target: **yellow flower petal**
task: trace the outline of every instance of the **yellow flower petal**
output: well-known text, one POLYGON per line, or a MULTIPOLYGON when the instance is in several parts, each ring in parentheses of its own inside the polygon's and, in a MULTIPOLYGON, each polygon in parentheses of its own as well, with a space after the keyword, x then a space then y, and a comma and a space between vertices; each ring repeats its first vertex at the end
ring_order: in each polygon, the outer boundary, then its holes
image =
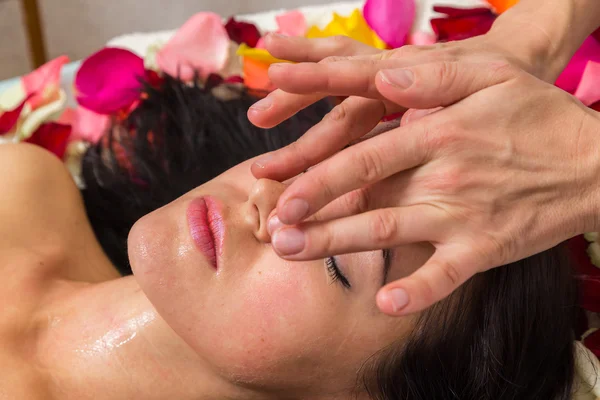
POLYGON ((237 51, 238 56, 246 57, 255 61, 269 64, 276 63, 286 62, 288 61, 278 59, 272 56, 266 49, 254 48, 250 47, 243 43, 239 47, 237 51))
POLYGON ((381 49, 385 49, 388 47, 369 26, 363 16, 360 10, 356 8, 350 16, 344 17, 334 12, 332 21, 323 29, 313 26, 308 30, 306 37, 311 38, 321 38, 341 35, 346 36, 376 48, 381 49))

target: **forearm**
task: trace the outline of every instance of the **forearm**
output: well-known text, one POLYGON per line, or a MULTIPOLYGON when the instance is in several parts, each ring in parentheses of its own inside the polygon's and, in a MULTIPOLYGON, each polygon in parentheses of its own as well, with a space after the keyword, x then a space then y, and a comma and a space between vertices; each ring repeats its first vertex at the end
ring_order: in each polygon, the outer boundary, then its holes
POLYGON ((555 80, 584 40, 600 25, 600 0, 523 0, 499 17, 490 33, 514 52, 531 64, 531 72, 551 83, 555 80))

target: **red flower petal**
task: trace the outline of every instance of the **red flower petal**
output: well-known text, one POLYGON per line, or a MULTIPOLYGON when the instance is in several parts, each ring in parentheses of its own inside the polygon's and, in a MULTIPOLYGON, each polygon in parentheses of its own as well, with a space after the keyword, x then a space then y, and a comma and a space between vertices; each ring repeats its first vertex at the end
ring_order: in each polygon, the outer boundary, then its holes
POLYGON ((146 74, 143 59, 128 50, 117 48, 104 48, 84 61, 75 77, 75 87, 78 93, 77 100, 80 105, 100 114, 111 114, 128 107, 140 97, 141 85, 141 80, 146 74))
POLYGON ((488 33, 497 16, 488 8, 460 9, 449 7, 442 7, 436 6, 433 10, 448 15, 445 17, 432 19, 431 24, 434 31, 438 37, 438 41, 442 42, 467 39, 468 38, 488 33))
POLYGON ((261 37, 261 35, 258 29, 254 24, 240 21, 236 21, 233 17, 228 20, 225 26, 228 35, 231 40, 239 44, 244 43, 251 47, 255 47, 261 37))
POLYGON ((18 121, 22 111, 30 96, 22 102, 18 107, 13 110, 4 112, 0 114, 0 135, 3 135, 11 131, 18 121))
POLYGON ((206 80, 205 83, 205 88, 208 90, 212 89, 217 86, 218 86, 224 82, 224 80, 220 75, 216 74, 210 74, 206 80))
POLYGON ((583 342, 586 347, 597 357, 600 357, 600 330, 597 330, 585 338, 583 342))
POLYGON ((157 73, 156 71, 150 70, 146 70, 145 73, 145 80, 150 86, 154 88, 158 88, 161 87, 164 82, 164 78, 157 73))
POLYGON ((71 126, 54 123, 47 123, 42 125, 35 131, 31 137, 25 140, 26 142, 34 144, 47 149, 58 157, 62 159, 65 153, 71 131, 71 126))

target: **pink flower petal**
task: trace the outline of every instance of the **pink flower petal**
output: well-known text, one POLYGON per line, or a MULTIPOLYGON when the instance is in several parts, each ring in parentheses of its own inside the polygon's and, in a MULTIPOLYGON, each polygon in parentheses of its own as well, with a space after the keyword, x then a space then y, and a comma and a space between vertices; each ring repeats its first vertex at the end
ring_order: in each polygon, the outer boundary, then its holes
POLYGON ((145 75, 144 60, 128 50, 117 48, 104 48, 84 61, 75 77, 75 87, 78 94, 77 99, 80 105, 101 114, 111 114, 128 107, 139 98, 142 85, 140 81, 145 75))
POLYGON ((13 110, 7 111, 0 113, 0 135, 3 135, 11 131, 18 121, 24 107, 31 95, 22 102, 22 103, 13 110))
POLYGON ((66 56, 61 56, 47 63, 30 73, 22 77, 22 82, 27 95, 34 95, 29 101, 29 103, 33 109, 35 109, 42 105, 46 100, 45 97, 51 92, 56 92, 60 86, 61 73, 63 66, 69 62, 69 58, 66 56))
POLYGON ((432 45, 436 43, 436 37, 433 33, 419 31, 410 35, 408 40, 408 44, 422 46, 432 45))
POLYGON ((594 104, 600 100, 600 63, 589 61, 583 73, 581 80, 575 93, 575 96, 587 106, 594 104))
POLYGON ((216 14, 204 12, 195 15, 191 18, 178 30, 174 36, 157 54, 157 64, 162 71, 172 76, 176 76, 185 81, 193 80, 195 71, 197 71, 203 79, 212 73, 218 73, 226 64, 229 54, 229 37, 220 17, 216 14))
POLYGON ((600 62, 600 43, 594 37, 589 36, 575 54, 563 72, 556 81, 556 86, 557 86, 570 93, 575 93, 578 87, 588 63, 590 61, 597 63, 600 62))
POLYGON ((289 36, 304 36, 307 31, 307 23, 304 14, 297 10, 287 12, 280 15, 276 16, 276 20, 279 28, 278 33, 289 36))
POLYGON ((72 127, 72 134, 71 141, 82 140, 93 143, 97 143, 106 132, 110 125, 110 117, 106 115, 98 114, 83 107, 78 107, 74 112, 72 127))
POLYGON ((264 37, 261 37, 258 41, 255 47, 255 48, 260 49, 266 49, 265 41, 264 37))
POLYGON ((62 159, 65 153, 67 146, 69 137, 71 134, 71 126, 54 123, 47 123, 42 125, 35 131, 31 137, 25 140, 25 142, 35 144, 48 150, 58 157, 62 159))
POLYGON ((368 24, 377 34, 380 38, 392 48, 396 48, 404 45, 413 24, 416 14, 416 6, 414 0, 367 0, 364 7, 363 12, 364 17, 368 24))

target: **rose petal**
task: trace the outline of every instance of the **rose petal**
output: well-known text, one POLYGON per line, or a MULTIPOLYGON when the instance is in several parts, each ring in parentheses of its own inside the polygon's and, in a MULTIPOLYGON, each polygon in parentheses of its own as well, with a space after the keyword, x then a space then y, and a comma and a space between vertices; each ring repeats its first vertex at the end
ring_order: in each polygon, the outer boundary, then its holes
POLYGON ((443 42, 461 40, 476 36, 482 35, 488 32, 494 22, 496 17, 491 10, 486 8, 464 9, 460 9, 449 7, 434 6, 434 11, 448 15, 445 17, 431 19, 431 25, 438 38, 438 41, 443 42))
POLYGON ((297 10, 293 10, 276 16, 276 21, 279 28, 278 33, 289 36, 304 36, 307 31, 307 24, 306 19, 303 13, 297 10))
POLYGON ((416 14, 416 6, 414 0, 367 0, 364 7, 363 12, 364 17, 369 26, 375 31, 380 38, 392 48, 397 48, 405 44, 409 33, 412 27, 416 14))
POLYGON ((48 150, 58 157, 62 159, 65 153, 67 146, 69 137, 71 133, 71 126, 54 123, 47 123, 42 125, 35 131, 31 137, 25 140, 25 142, 35 144, 48 150))
POLYGON ((576 91, 574 95, 587 106, 594 104, 600 100, 600 63, 596 62, 588 62, 576 91))
POLYGON ((580 282, 580 294, 581 298, 580 302, 580 306, 585 309, 589 311, 596 312, 600 312, 600 277, 597 276, 583 275, 576 276, 580 282))
POLYGON ((67 97, 64 90, 59 90, 56 100, 41 107, 29 113, 24 113, 22 116, 22 122, 18 130, 17 134, 20 139, 25 139, 30 137, 42 124, 53 121, 59 117, 66 107, 67 97))
POLYGON ((562 89, 570 93, 575 93, 578 87, 587 66, 590 61, 597 63, 600 63, 600 43, 594 37, 590 36, 584 42, 574 55, 567 66, 557 80, 555 84, 562 89))
POLYGON ((0 135, 3 135, 9 132, 11 132, 17 123, 26 104, 27 98, 13 110, 0 113, 0 135))
POLYGON ((146 72, 143 59, 128 50, 117 48, 104 48, 84 61, 75 77, 75 87, 78 94, 77 99, 80 105, 101 114, 110 114, 127 107, 140 97, 141 79, 145 76, 146 72))
POLYGON ((488 1, 492 6, 494 8, 495 12, 499 14, 504 12, 516 4, 520 0, 488 0, 488 1))
POLYGON ((61 56, 45 64, 22 78, 23 85, 28 96, 29 95, 34 95, 29 101, 30 106, 35 109, 45 103, 47 97, 52 95, 57 92, 60 86, 61 73, 63 66, 69 62, 69 58, 66 56, 61 56))
POLYGON ((110 117, 106 115, 98 114, 83 107, 78 107, 75 111, 72 127, 72 136, 69 140, 74 141, 81 140, 92 143, 97 143, 106 132, 110 125, 110 117))
POLYGON ((260 90, 271 91, 275 89, 275 87, 269 79, 268 74, 269 64, 251 59, 244 59, 244 82, 247 87, 251 89, 256 89, 260 90))
POLYGON ((436 37, 434 34, 427 32, 423 32, 419 31, 409 35, 408 44, 422 46, 432 45, 436 43, 436 37))
POLYGON ((240 21, 236 21, 232 16, 226 24, 225 28, 230 39, 235 42, 239 44, 243 43, 251 47, 255 47, 261 37, 261 35, 258 29, 254 24, 246 22, 240 21))
POLYGON ((23 84, 21 80, 18 83, 12 86, 0 93, 0 112, 9 110, 13 110, 17 108, 21 103, 25 101, 28 97, 23 84))
POLYGON ((219 15, 212 13, 199 13, 188 20, 176 33, 173 37, 157 55, 157 63, 162 71, 172 76, 176 76, 185 81, 193 80, 196 70, 204 80, 211 73, 217 73, 226 65, 229 52, 229 37, 219 15))

